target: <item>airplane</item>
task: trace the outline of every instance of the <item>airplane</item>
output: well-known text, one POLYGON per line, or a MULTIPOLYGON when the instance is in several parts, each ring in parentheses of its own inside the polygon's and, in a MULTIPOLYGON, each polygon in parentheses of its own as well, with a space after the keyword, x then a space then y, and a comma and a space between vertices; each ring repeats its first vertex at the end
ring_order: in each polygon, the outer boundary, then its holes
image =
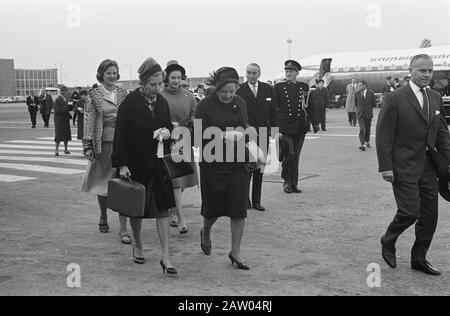
MULTIPOLYGON (((433 88, 443 94, 444 90, 450 83, 450 44, 422 48, 389 50, 321 54, 298 59, 303 68, 297 80, 309 83, 310 87, 315 86, 315 79, 324 79, 325 84, 328 88, 331 100, 337 107, 345 105, 345 100, 346 86, 350 83, 352 78, 359 80, 364 80, 368 82, 368 87, 376 93, 381 93, 387 77, 398 78, 402 84, 403 78, 409 75, 409 64, 413 56, 420 54, 428 54, 433 58, 434 62, 433 88)), ((277 75, 274 81, 279 82, 285 79, 285 73, 283 72, 277 75)))

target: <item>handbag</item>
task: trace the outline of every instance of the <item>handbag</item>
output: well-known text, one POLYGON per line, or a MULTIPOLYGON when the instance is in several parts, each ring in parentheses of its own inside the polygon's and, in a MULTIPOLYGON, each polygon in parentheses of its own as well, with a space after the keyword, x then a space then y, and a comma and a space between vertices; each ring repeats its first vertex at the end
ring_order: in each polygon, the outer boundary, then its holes
POLYGON ((244 167, 247 173, 252 173, 264 166, 264 162, 260 159, 263 155, 260 148, 259 147, 255 142, 249 142, 245 147, 245 154, 247 159, 250 160, 250 157, 257 161, 249 162, 251 161, 245 162, 244 167))
POLYGON ((108 188, 107 207, 125 216, 135 218, 142 218, 145 210, 146 192, 145 186, 140 183, 131 180, 115 179, 108 180, 108 188))
POLYGON ((162 160, 163 176, 164 181, 168 181, 177 178, 183 177, 189 175, 194 174, 194 170, 191 163, 184 161, 182 152, 177 153, 171 153, 163 156, 162 160))

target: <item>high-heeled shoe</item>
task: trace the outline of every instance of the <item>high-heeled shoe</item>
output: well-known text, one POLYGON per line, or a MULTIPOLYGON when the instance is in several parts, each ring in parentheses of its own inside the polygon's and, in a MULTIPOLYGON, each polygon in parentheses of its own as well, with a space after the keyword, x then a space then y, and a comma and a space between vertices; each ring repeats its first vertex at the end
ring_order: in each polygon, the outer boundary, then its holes
POLYGON ((212 247, 211 244, 208 246, 207 247, 204 243, 203 245, 203 228, 200 232, 201 246, 201 248, 205 255, 210 256, 212 251, 212 247))
POLYGON ((239 269, 246 270, 250 270, 250 267, 249 267, 245 264, 244 263, 239 261, 235 259, 231 253, 230 251, 229 256, 229 258, 233 266, 235 262, 236 264, 239 269))
POLYGON ((178 273, 177 269, 173 267, 167 267, 161 258, 160 264, 163 270, 163 273, 164 275, 167 271, 167 274, 172 275, 177 275, 178 273))
POLYGON ((140 264, 141 265, 145 263, 145 258, 143 257, 136 257, 135 254, 135 249, 133 246, 133 255, 134 261, 136 264, 140 264))
POLYGON ((181 230, 179 226, 178 228, 179 232, 181 235, 186 234, 188 233, 188 229, 186 226, 182 227, 181 226, 181 230))

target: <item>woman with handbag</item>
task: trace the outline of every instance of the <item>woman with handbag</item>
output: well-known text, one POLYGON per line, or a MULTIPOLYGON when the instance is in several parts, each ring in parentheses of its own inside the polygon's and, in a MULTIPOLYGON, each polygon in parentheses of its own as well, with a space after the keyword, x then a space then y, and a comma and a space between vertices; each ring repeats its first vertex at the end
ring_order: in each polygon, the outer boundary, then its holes
MULTIPOLYGON (((115 85, 120 76, 118 64, 114 61, 107 59, 100 64, 97 71, 97 80, 101 83, 98 87, 90 90, 84 108, 84 123, 83 144, 84 154, 89 161, 86 172, 83 178, 81 191, 91 193, 97 195, 101 213, 99 227, 100 233, 109 233, 109 228, 107 217, 107 209, 108 181, 116 177, 116 170, 112 167, 111 160, 112 145, 114 134, 118 109, 128 93, 127 91, 115 85)), ((120 228, 119 235, 123 244, 131 244, 131 239, 127 232, 127 221, 126 217, 119 216, 120 228)))
POLYGON ((112 157, 112 163, 114 167, 118 168, 121 179, 130 179, 144 185, 146 189, 146 200, 144 214, 141 218, 130 217, 130 222, 134 238, 133 254, 135 263, 140 264, 145 263, 141 238, 141 228, 142 218, 151 218, 156 218, 156 225, 162 250, 162 257, 160 263, 164 273, 174 275, 178 272, 172 265, 169 252, 169 209, 175 206, 172 183, 164 178, 161 157, 170 150, 170 134, 173 128, 171 121, 170 112, 167 102, 159 93, 163 83, 163 71, 159 64, 152 58, 148 58, 138 70, 141 87, 129 94, 119 110, 114 141, 112 157))
MULTIPOLYGON (((213 73, 208 84, 215 86, 215 92, 201 101, 197 107, 195 117, 202 120, 202 129, 213 127, 218 128, 223 132, 223 157, 226 162, 208 161, 206 152, 202 149, 203 157, 200 163, 200 176, 202 203, 201 213, 204 218, 203 228, 200 234, 202 251, 207 255, 211 255, 212 247, 210 236, 211 228, 219 217, 229 217, 231 224, 232 246, 229 255, 232 264, 236 263, 239 269, 249 270, 249 268, 242 260, 240 253, 241 244, 247 215, 248 185, 249 176, 245 162, 239 162, 235 154, 233 162, 225 160, 227 148, 226 143, 239 141, 245 133, 233 132, 225 132, 227 128, 249 128, 246 105, 244 100, 236 94, 239 84, 239 76, 235 69, 228 67, 223 67, 213 73)), ((203 140, 203 148, 205 148, 211 140, 203 140)), ((256 130, 251 128, 246 131, 252 131, 256 136, 256 130)))
MULTIPOLYGON (((176 139, 177 131, 177 127, 186 127, 192 131, 193 125, 193 120, 197 103, 194 96, 187 90, 182 88, 181 83, 186 76, 185 68, 180 65, 175 61, 170 62, 165 70, 166 76, 164 80, 165 86, 161 92, 161 94, 168 102, 170 110, 172 122, 175 127, 173 135, 176 139)), ((176 204, 175 208, 171 210, 171 218, 170 222, 171 226, 178 228, 180 234, 185 234, 189 232, 183 215, 182 204, 182 193, 185 189, 198 185, 198 178, 196 165, 193 158, 193 152, 191 149, 191 164, 195 174, 193 174, 172 180, 176 204), (176 213, 177 218, 173 217, 176 213)), ((173 141, 180 141, 178 138, 173 141)))

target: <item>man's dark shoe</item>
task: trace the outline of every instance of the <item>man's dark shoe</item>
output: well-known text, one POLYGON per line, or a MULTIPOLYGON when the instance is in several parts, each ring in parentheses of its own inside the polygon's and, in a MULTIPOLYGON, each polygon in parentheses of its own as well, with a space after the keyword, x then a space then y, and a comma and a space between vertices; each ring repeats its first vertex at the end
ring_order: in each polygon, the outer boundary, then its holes
POLYGON ((435 276, 440 276, 441 274, 442 273, 435 269, 434 269, 431 264, 427 261, 423 262, 411 262, 411 266, 412 270, 414 270, 422 272, 428 275, 435 276))
POLYGON ((396 258, 396 254, 395 247, 388 247, 385 243, 383 238, 381 238, 382 254, 382 256, 384 260, 387 264, 390 267, 394 269, 397 267, 396 258))
POLYGON ((247 209, 251 209, 252 206, 251 205, 250 201, 248 201, 246 207, 247 209))
POLYGON ((267 210, 261 205, 259 204, 253 204, 252 206, 255 210, 263 212, 267 210))
POLYGON ((285 192, 289 194, 293 192, 291 187, 288 183, 284 183, 283 187, 285 192))
POLYGON ((365 151, 366 149, 365 145, 361 145, 359 148, 361 151, 365 151))
POLYGON ((302 189, 301 191, 298 187, 293 187, 292 190, 293 193, 302 193, 302 189))

